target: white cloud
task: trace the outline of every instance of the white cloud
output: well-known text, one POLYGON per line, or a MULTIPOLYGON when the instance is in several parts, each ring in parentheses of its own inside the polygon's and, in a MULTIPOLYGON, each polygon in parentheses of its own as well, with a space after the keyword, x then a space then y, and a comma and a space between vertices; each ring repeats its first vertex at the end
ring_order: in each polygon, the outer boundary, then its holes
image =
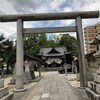
POLYGON ((10 39, 11 40, 15 39, 13 38, 10 38, 10 37, 11 35, 11 37, 15 34, 13 33, 16 33, 16 23, 14 22, 12 23, 0 23, 0 33, 4 35, 5 37, 10 39))
MULTIPOLYGON (((41 13, 58 12, 66 12, 83 11, 90 11, 99 10, 100 12, 100 0, 0 0, 0 14, 22 14, 41 13)), ((62 26, 67 26, 71 25, 71 26, 75 24, 75 20, 62 20, 58 21, 39 21, 35 22, 37 21, 26 22, 24 23, 24 27, 30 28, 35 27, 45 27, 62 26)), ((14 23, 0 23, 0 33, 3 33, 5 36, 15 40, 16 38, 16 24, 14 23)), ((93 19, 87 19, 83 20, 83 28, 90 25, 94 25, 94 24, 99 22, 100 20, 100 16, 99 18, 93 19)), ((76 33, 69 33, 73 36, 75 36, 76 33)))

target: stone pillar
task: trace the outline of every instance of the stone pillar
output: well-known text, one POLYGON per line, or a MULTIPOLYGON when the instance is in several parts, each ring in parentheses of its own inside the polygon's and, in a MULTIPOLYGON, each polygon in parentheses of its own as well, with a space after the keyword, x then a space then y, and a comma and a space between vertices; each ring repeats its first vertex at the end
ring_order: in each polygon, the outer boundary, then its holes
POLYGON ((72 61, 72 74, 74 74, 76 70, 76 66, 74 61, 72 61))
POLYGON ((23 23, 21 19, 18 19, 17 22, 17 51, 16 55, 17 59, 16 58, 17 61, 16 66, 17 64, 16 69, 16 86, 14 90, 15 91, 24 91, 25 90, 23 86, 24 78, 23 80, 24 75, 23 64, 23 23))
POLYGON ((84 44, 83 36, 82 25, 82 20, 80 16, 79 15, 76 19, 76 25, 77 35, 77 39, 78 43, 77 41, 78 47, 78 58, 79 62, 80 76, 80 86, 82 87, 86 87, 87 85, 87 80, 86 75, 87 77, 86 72, 86 68, 85 63, 86 65, 85 61, 85 57, 84 44))
MULTIPOLYGON (((32 80, 31 71, 30 72, 30 67, 32 64, 32 62, 27 60, 25 60, 25 65, 24 63, 25 69, 25 75, 27 79, 28 80, 32 80)), ((32 68, 31 67, 31 69, 32 69, 32 68)))
POLYGON ((41 77, 41 64, 39 62, 39 77, 41 77))
POLYGON ((67 75, 67 62, 64 63, 65 71, 65 75, 67 75))

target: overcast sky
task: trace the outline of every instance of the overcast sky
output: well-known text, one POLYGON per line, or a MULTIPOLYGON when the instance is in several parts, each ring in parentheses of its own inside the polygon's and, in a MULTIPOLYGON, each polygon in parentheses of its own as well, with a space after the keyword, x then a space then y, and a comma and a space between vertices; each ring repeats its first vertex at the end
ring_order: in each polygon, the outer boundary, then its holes
MULTIPOLYGON (((66 12, 83 11, 92 11, 99 10, 100 12, 100 0, 0 0, 0 15, 9 14, 26 14, 41 13, 58 12, 66 12)), ((58 21, 45 21, 29 22, 25 22, 24 25, 25 29, 27 26, 27 28, 42 27, 65 26, 71 26, 75 25, 75 21, 73 20, 62 20, 58 21)), ((12 22, 14 23, 0 23, 0 35, 2 34, 7 38, 12 39, 10 40, 15 40, 16 38, 16 23, 12 22)), ((100 22, 100 16, 99 18, 93 19, 89 19, 83 20, 83 28, 90 25, 93 25, 100 22)), ((70 33, 70 35, 75 36, 75 33, 70 33)), ((48 34, 49 37, 52 34, 48 34)))

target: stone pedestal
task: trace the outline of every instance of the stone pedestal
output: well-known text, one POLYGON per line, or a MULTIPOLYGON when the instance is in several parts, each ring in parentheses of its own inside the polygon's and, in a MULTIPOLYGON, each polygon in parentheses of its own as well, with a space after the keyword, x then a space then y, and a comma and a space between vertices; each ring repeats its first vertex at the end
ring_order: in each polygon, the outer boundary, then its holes
MULTIPOLYGON (((10 84, 15 84, 16 77, 15 73, 12 77, 11 81, 10 79, 10 84)), ((23 81, 25 84, 29 82, 28 81, 24 73, 23 77, 24 81, 23 81)))
MULTIPOLYGON (((87 75, 87 80, 89 81, 93 81, 94 77, 92 73, 87 69, 86 71, 87 75)), ((80 80, 80 73, 76 73, 76 79, 79 80, 80 80)))
POLYGON ((88 97, 88 100, 100 100, 100 74, 99 76, 96 72, 96 74, 94 74, 94 82, 92 82, 90 83, 90 87, 88 88, 86 88, 86 93, 88 97))
MULTIPOLYGON (((13 70, 13 75, 11 81, 10 79, 10 84, 15 84, 16 78, 16 64, 12 67, 14 67, 13 70)), ((23 82, 26 83, 28 82, 27 77, 26 79, 25 74, 24 72, 23 78, 23 82)))
POLYGON ((14 93, 12 92, 9 93, 9 87, 8 86, 4 86, 4 80, 0 80, 0 100, 13 100, 14 98, 14 93))
POLYGON ((27 80, 31 80, 35 79, 34 66, 36 63, 36 61, 28 61, 26 60, 24 64, 25 68, 25 75, 27 79, 27 80))

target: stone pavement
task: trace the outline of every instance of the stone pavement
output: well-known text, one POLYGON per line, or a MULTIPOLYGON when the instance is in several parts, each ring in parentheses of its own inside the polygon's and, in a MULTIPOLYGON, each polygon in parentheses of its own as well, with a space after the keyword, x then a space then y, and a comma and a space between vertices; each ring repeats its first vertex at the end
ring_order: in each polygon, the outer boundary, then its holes
POLYGON ((27 92, 19 99, 17 100, 84 100, 86 99, 82 99, 82 98, 78 92, 73 88, 65 77, 59 74, 57 73, 59 72, 48 72, 40 81, 27 92))

